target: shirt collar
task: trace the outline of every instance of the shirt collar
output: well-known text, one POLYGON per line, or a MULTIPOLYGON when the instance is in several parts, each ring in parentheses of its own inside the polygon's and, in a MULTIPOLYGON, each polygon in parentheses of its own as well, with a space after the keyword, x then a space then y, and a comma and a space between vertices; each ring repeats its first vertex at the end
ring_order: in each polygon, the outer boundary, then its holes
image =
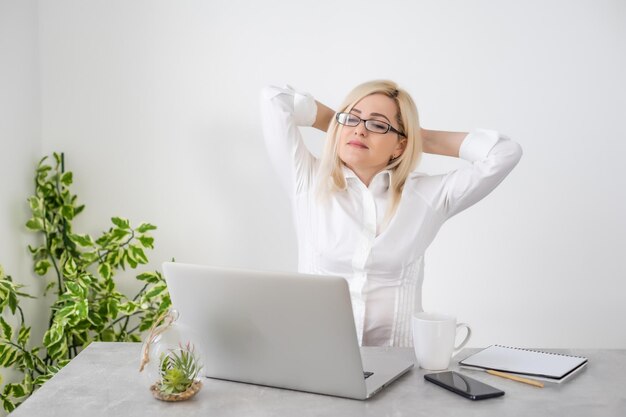
MULTIPOLYGON (((391 177, 393 173, 390 169, 385 169, 375 175, 369 186, 376 185, 378 189, 378 184, 381 184, 383 189, 388 189, 391 181, 391 177)), ((351 169, 344 165, 342 165, 342 171, 346 180, 356 180, 361 181, 358 177, 351 169)))
POLYGON ((346 179, 352 179, 350 178, 358 179, 358 178, 354 172, 349 168, 345 165, 342 164, 342 171, 346 179))

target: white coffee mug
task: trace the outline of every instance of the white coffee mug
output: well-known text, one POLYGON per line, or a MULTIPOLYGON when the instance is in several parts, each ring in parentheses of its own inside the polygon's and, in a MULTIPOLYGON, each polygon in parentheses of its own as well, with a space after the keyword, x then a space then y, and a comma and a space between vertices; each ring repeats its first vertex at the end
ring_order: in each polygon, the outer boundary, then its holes
POLYGON ((471 334, 471 330, 468 324, 464 323, 457 324, 455 317, 440 314, 422 313, 413 314, 412 321, 413 338, 415 353, 418 365, 422 368, 428 370, 443 370, 448 368, 452 355, 457 352, 466 345, 470 338, 471 334), (455 346, 455 341, 458 329, 463 327, 467 329, 467 333, 463 341, 457 346, 455 346))

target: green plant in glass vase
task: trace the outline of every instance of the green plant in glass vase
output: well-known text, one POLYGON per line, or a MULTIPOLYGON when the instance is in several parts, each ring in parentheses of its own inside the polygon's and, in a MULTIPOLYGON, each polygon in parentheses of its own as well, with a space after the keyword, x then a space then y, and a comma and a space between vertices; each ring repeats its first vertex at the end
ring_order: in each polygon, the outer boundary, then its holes
POLYGON ((160 370, 160 380, 155 384, 151 388, 156 398, 167 401, 178 401, 190 398, 200 390, 201 386, 201 382, 196 379, 202 367, 191 343, 184 345, 180 344, 178 349, 173 349, 161 355, 159 366, 160 370))

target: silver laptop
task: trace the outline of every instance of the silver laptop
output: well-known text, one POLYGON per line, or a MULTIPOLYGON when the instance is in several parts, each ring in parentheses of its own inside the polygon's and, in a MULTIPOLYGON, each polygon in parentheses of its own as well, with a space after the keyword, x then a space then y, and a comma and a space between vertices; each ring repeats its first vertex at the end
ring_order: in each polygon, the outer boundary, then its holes
POLYGON ((163 264, 163 270, 174 308, 180 313, 179 321, 194 332, 199 339, 205 376, 215 378, 316 393, 356 399, 369 398, 413 367, 413 363, 400 355, 397 349, 359 348, 347 282, 344 278, 291 273, 265 272, 194 265, 167 262, 163 264))

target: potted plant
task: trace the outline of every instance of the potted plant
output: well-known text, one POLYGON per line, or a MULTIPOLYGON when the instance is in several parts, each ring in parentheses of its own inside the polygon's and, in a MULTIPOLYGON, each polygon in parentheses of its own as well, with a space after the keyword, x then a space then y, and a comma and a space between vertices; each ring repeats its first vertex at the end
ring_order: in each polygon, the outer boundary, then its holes
MULTIPOLYGON (((149 233, 157 228, 148 222, 132 227, 128 219, 113 216, 109 228, 97 236, 78 233, 74 226, 74 220, 86 208, 70 190, 75 178, 72 172, 65 170, 64 154, 54 153, 52 162, 46 157, 39 162, 34 175, 34 194, 28 198, 32 217, 27 221, 26 228, 38 235, 34 245, 28 245, 33 260, 34 272, 42 278, 43 296, 53 294, 54 298, 48 312, 47 329, 40 340, 31 338, 31 324, 21 302, 27 298, 35 298, 23 291, 23 286, 4 273, 0 266, 0 407, 10 413, 93 341, 102 342, 140 342, 143 334, 170 308, 171 302, 164 279, 159 271, 131 272, 148 264, 146 251, 154 248, 154 238, 149 233), (140 290, 132 297, 118 290, 117 280, 122 277, 126 282, 132 273, 140 283, 140 290), (18 372, 14 378, 3 380, 4 368, 18 372)), ((48 304, 48 299, 39 300, 44 309, 48 304)))
POLYGON ((202 388, 202 383, 197 377, 202 367, 199 360, 194 351, 194 346, 189 342, 185 345, 180 344, 178 348, 169 350, 161 355, 159 366, 160 379, 150 387, 153 394, 156 398, 165 401, 179 401, 186 400, 194 396, 202 388))

